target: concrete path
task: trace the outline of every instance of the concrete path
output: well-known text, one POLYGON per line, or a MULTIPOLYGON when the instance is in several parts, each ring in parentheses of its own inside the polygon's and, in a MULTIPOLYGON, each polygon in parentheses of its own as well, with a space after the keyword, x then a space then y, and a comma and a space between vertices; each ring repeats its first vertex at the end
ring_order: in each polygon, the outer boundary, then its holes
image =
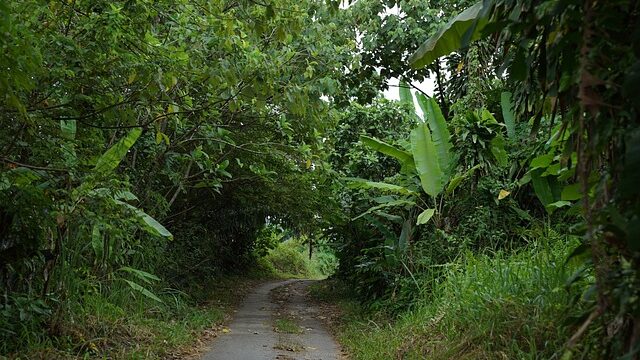
POLYGON ((340 351, 337 344, 325 329, 323 325, 317 318, 320 314, 319 309, 306 301, 306 287, 313 281, 305 280, 289 280, 278 282, 272 282, 260 286, 247 296, 228 328, 229 332, 224 332, 212 342, 210 350, 201 360, 275 360, 340 360, 340 351), (285 318, 300 327, 300 333, 288 333, 276 332, 274 321, 285 318))

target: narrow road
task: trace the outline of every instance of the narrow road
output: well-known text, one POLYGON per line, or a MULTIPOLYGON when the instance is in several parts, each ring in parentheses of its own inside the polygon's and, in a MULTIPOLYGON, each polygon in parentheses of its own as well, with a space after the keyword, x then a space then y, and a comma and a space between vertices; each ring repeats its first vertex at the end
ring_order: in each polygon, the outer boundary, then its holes
POLYGON ((286 280, 288 281, 272 282, 260 286, 247 296, 228 329, 212 342, 211 349, 201 360, 275 360, 337 360, 341 358, 339 346, 316 317, 322 316, 318 308, 306 300, 306 287, 314 281, 307 280, 286 280))

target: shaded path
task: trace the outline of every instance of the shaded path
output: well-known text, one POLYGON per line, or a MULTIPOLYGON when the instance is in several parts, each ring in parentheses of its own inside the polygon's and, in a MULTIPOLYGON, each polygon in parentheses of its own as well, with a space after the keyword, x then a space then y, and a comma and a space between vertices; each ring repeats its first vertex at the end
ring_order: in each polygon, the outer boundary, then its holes
POLYGON ((210 351, 201 360, 250 360, 254 359, 307 360, 331 360, 340 359, 340 352, 337 344, 316 317, 320 315, 318 308, 306 301, 306 287, 314 281, 307 280, 289 280, 285 281, 267 283, 258 287, 248 295, 229 326, 229 332, 223 333, 212 342, 210 351), (301 329, 300 333, 289 334, 274 332, 274 319, 285 317, 295 322, 301 329), (275 292, 270 296, 271 291, 275 292))

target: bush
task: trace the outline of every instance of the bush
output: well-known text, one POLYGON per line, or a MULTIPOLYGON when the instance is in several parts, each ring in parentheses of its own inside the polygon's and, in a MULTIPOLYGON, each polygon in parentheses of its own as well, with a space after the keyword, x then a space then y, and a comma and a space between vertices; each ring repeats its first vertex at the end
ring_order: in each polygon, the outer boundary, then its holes
POLYGON ((333 273, 337 266, 337 260, 335 256, 326 249, 322 248, 315 249, 310 260, 307 245, 304 244, 304 239, 296 238, 291 238, 278 244, 263 257, 258 260, 259 265, 278 277, 315 278, 323 278, 333 273))
MULTIPOLYGON (((422 294, 421 298, 415 300, 413 308, 399 315, 397 322, 381 327, 378 322, 386 320, 386 314, 377 314, 381 320, 363 326, 360 317, 369 318, 371 314, 359 313, 341 329, 341 339, 356 359, 402 358, 411 359, 421 359, 427 357, 432 359, 467 358, 471 359, 516 358, 531 358, 532 354, 537 358, 559 357, 568 338, 572 333, 572 320, 584 313, 587 304, 581 301, 575 303, 582 289, 566 287, 567 281, 579 264, 566 263, 567 257, 578 243, 572 239, 554 239, 537 242, 517 253, 498 252, 491 255, 479 255, 469 252, 459 261, 445 266, 443 280, 432 286, 432 292, 422 294)), ((418 283, 426 284, 418 278, 418 283)))

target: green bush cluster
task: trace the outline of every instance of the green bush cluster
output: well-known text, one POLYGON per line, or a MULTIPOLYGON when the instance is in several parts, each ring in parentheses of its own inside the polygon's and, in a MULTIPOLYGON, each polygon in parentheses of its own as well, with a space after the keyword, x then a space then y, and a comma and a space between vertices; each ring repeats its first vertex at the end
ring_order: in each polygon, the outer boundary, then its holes
POLYGON ((295 237, 279 243, 273 248, 263 257, 258 259, 258 266, 264 268, 269 273, 282 278, 294 277, 315 279, 324 278, 333 274, 337 265, 337 259, 327 247, 315 248, 310 259, 308 245, 304 243, 304 238, 295 238, 295 237))
POLYGON ((0 154, 0 355, 15 354, 37 347, 90 356, 110 357, 109 346, 87 347, 93 337, 108 339, 111 320, 97 316, 81 338, 66 334, 69 327, 81 333, 87 298, 126 313, 113 322, 118 329, 132 325, 128 319, 176 316, 178 322, 183 316, 174 312, 184 291, 190 310, 212 297, 205 287, 232 274, 245 273, 255 265, 256 253, 266 246, 256 241, 268 218, 292 229, 317 229, 320 215, 331 211, 325 183, 323 134, 333 125, 333 105, 323 100, 336 92, 352 41, 333 22, 332 7, 313 0, 294 3, 294 12, 276 11, 293 5, 286 0, 263 2, 140 0, 50 2, 13 0, 0 2, 0 154))
MULTIPOLYGON (((549 231, 527 246, 515 252, 498 251, 492 254, 477 255, 467 251, 458 261, 443 267, 437 278, 418 277, 416 281, 419 288, 431 290, 412 297, 412 305, 389 318, 387 312, 372 312, 371 307, 345 306, 346 318, 339 331, 339 337, 356 359, 402 358, 407 359, 432 359, 561 358, 564 353, 564 341, 573 334, 567 324, 577 323, 585 309, 575 300, 582 295, 581 288, 568 285, 570 278, 582 266, 577 260, 566 261, 578 241, 549 231)), ((352 301, 348 292, 342 292, 345 301, 352 301)))
MULTIPOLYGON (((375 102, 368 107, 355 106, 342 117, 338 129, 349 129, 359 135, 336 131, 337 153, 331 158, 343 181, 337 192, 343 211, 342 221, 326 232, 335 245, 340 263, 336 276, 347 283, 353 294, 367 311, 390 317, 413 319, 410 328, 400 319, 391 329, 380 330, 381 336, 392 334, 389 344, 379 338, 353 342, 358 352, 368 345, 387 355, 374 358, 421 358, 437 351, 440 357, 459 356, 458 347, 472 349, 470 358, 503 356, 518 358, 539 352, 551 356, 561 356, 570 337, 593 309, 594 298, 583 296, 594 282, 588 259, 582 256, 576 264, 563 265, 573 251, 582 251, 585 247, 579 234, 585 220, 579 215, 580 198, 575 182, 576 164, 562 160, 561 149, 567 140, 561 126, 548 116, 538 120, 544 130, 515 125, 512 95, 501 80, 486 74, 477 74, 469 78, 468 91, 450 105, 411 91, 409 85, 400 83, 400 103, 375 102), (446 337, 442 348, 425 342, 435 341, 429 331, 446 337), (384 122, 392 113, 399 119, 391 127, 384 122), (446 325, 426 328, 433 318, 446 325), (569 275, 580 268, 582 272, 572 280, 569 275), (395 165, 379 167, 392 158, 395 165), (351 112, 366 115, 354 119, 351 112), (470 338, 459 337, 454 332, 461 332, 470 338), (487 330, 489 340, 481 340, 487 330), (394 334, 395 330, 412 334, 394 334)), ((474 46, 464 55, 470 64, 480 64, 482 43, 474 46)), ((580 351, 590 355, 599 351, 589 347, 601 327, 595 327, 580 351)))

